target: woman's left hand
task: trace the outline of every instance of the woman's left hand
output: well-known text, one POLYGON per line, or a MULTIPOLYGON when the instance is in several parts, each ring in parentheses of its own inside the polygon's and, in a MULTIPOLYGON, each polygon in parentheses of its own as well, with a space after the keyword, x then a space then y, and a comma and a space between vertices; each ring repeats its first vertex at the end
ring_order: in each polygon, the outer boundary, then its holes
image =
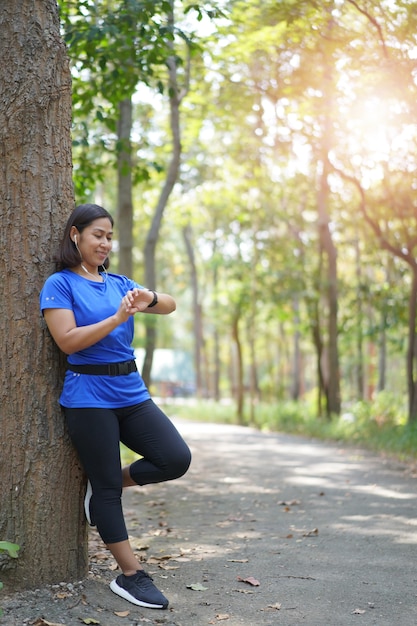
POLYGON ((123 299, 127 312, 132 315, 138 312, 143 312, 161 314, 168 314, 172 312, 176 309, 176 304, 174 299, 170 295, 157 293, 158 303, 149 309, 149 305, 154 301, 154 292, 146 289, 133 288, 135 289, 128 291, 123 299))
POLYGON ((140 289, 136 288, 127 292, 123 299, 124 304, 127 312, 133 315, 138 312, 143 312, 149 305, 153 299, 153 293, 145 289, 140 289))

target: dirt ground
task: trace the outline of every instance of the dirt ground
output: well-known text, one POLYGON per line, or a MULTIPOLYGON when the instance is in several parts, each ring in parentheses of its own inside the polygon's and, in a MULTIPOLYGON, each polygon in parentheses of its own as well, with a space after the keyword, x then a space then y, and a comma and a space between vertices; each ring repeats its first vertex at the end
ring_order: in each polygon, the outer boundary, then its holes
POLYGON ((415 626, 417 622, 417 561, 416 474, 414 468, 361 451, 279 434, 266 434, 239 427, 176 421, 193 451, 193 463, 187 475, 175 482, 125 490, 124 505, 131 540, 145 568, 171 602, 167 611, 137 608, 110 592, 108 584, 118 573, 94 529, 90 534, 90 572, 87 580, 64 583, 12 596, 0 595, 4 615, 0 623, 9 626, 79 626, 83 624, 98 624, 102 626, 138 626, 144 624, 172 626, 203 626, 217 624, 228 626, 347 626, 352 624, 383 626, 415 626))

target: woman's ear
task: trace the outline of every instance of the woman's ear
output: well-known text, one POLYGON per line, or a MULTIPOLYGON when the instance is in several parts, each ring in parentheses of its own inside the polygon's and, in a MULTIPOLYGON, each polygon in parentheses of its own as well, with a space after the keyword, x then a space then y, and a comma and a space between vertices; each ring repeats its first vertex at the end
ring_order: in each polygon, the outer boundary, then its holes
POLYGON ((77 236, 78 232, 75 226, 73 226, 70 231, 70 237, 73 243, 75 243, 77 246, 77 236))

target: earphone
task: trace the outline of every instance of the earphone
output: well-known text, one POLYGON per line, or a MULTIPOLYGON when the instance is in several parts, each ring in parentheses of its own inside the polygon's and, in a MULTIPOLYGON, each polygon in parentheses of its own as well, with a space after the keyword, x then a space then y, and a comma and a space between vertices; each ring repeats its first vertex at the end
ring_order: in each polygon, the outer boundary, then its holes
POLYGON ((74 235, 74 243, 77 244, 77 237, 78 236, 74 235))

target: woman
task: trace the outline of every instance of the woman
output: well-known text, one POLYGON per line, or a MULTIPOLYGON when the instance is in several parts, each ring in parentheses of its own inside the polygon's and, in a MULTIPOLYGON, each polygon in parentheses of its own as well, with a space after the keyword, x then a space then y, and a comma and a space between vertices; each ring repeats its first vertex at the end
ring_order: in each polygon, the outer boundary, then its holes
POLYGON ((47 279, 40 295, 40 307, 49 330, 58 347, 69 356, 60 403, 63 407, 70 435, 88 479, 84 505, 88 523, 96 526, 101 537, 116 560, 122 572, 110 585, 112 591, 138 606, 165 609, 169 602, 156 587, 135 556, 129 542, 121 504, 122 487, 144 485, 178 478, 186 472, 191 460, 189 448, 165 414, 154 403, 136 367, 132 345, 134 330, 134 314, 139 313, 170 314, 177 306, 171 296, 146 289, 123 276, 107 273, 108 257, 112 247, 113 219, 106 210, 96 204, 85 204, 77 207, 70 216, 65 229, 59 256, 60 270, 47 279), (121 468, 119 441, 143 457, 127 467, 121 468))

